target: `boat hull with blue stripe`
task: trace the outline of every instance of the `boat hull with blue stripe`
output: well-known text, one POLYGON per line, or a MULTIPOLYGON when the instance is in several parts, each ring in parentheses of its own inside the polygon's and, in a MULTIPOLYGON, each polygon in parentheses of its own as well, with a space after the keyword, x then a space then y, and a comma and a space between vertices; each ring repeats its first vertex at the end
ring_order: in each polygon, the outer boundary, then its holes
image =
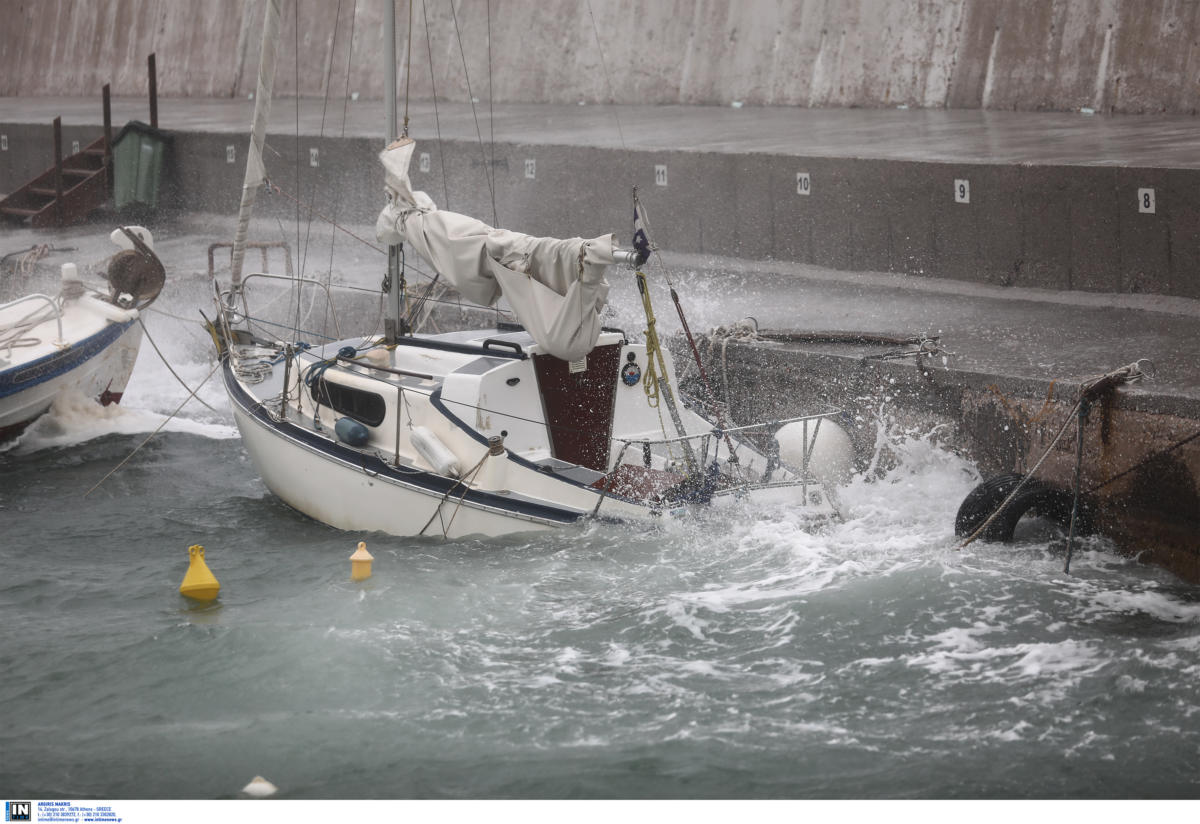
POLYGON ((143 333, 135 310, 123 310, 88 294, 73 298, 33 295, 0 307, 0 330, 21 329, 7 347, 0 349, 0 443, 13 441, 31 423, 48 411, 59 397, 76 394, 106 405, 120 402, 134 367, 143 333))
POLYGON ((550 357, 524 332, 497 329, 410 337, 393 346, 355 338, 309 349, 262 341, 229 342, 224 349, 223 378, 245 447, 267 487, 289 506, 324 523, 346 530, 449 537, 490 536, 559 528, 585 520, 654 521, 722 500, 742 499, 768 488, 825 517, 832 511, 819 486, 779 467, 772 472, 769 459, 744 442, 714 436, 712 424, 687 408, 681 409, 684 425, 704 451, 706 466, 731 467, 756 479, 774 475, 769 483, 728 484, 693 495, 681 439, 666 437, 665 415, 649 405, 639 378, 647 364, 645 344, 628 342, 621 332, 604 332, 589 356, 572 365, 550 357), (739 458, 729 462, 729 443, 739 458))

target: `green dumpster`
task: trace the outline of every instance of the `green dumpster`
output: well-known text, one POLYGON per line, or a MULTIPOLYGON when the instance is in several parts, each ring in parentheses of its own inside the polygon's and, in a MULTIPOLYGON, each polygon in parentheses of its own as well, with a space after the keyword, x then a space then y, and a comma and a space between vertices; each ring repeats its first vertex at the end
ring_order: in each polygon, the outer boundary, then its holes
POLYGON ((157 206, 160 182, 163 174, 164 155, 172 139, 167 133, 139 121, 131 121, 125 125, 113 142, 113 194, 116 207, 120 208, 133 204, 139 204, 153 208, 157 206))

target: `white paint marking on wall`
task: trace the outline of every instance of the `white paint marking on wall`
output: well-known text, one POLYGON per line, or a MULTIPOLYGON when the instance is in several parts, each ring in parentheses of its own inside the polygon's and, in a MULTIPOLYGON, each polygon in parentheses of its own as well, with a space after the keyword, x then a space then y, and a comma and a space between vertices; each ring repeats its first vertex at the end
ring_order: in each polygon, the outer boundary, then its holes
POLYGON ((421 172, 428 173, 431 167, 431 157, 429 152, 422 152, 419 156, 419 169, 421 172))
POLYGON ((228 164, 234 164, 236 161, 236 149, 234 145, 226 145, 226 160, 228 164))
POLYGON ((954 195, 956 203, 970 204, 970 187, 969 180, 965 179, 956 179, 954 182, 954 195))
POLYGON ((810 76, 808 102, 810 108, 818 106, 818 101, 823 101, 827 96, 825 88, 827 83, 826 78, 827 72, 825 64, 825 57, 827 38, 827 32, 822 29, 816 55, 814 59, 810 76))
POLYGON ((319 151, 317 147, 310 147, 309 152, 309 159, 310 167, 319 167, 319 151))
POLYGON ((923 106, 927 108, 948 107, 954 69, 961 42, 961 25, 965 3, 947 3, 940 7, 928 72, 924 79, 923 106))
POLYGON ((655 167, 655 182, 657 186, 667 187, 668 183, 667 165, 662 164, 657 164, 655 167))
POLYGON ((528 158, 524 162, 524 175, 526 179, 536 179, 536 159, 528 158))
POLYGON ((1155 214, 1155 188, 1138 188, 1138 209, 1139 213, 1155 214))
POLYGON ((990 107, 994 84, 995 70, 995 61, 999 37, 1000 37, 1000 27, 997 26, 994 32, 993 38, 989 52, 983 88, 981 103, 982 108, 986 109, 990 107))
POLYGON ((1103 44, 1096 77, 1093 95, 1093 109, 1098 112, 1102 112, 1105 101, 1105 94, 1107 86, 1107 78, 1109 70, 1110 53, 1113 29, 1110 24, 1105 32, 1103 44))
POLYGON ((811 185, 810 174, 806 172, 799 172, 796 174, 797 194, 800 195, 811 195, 811 185))

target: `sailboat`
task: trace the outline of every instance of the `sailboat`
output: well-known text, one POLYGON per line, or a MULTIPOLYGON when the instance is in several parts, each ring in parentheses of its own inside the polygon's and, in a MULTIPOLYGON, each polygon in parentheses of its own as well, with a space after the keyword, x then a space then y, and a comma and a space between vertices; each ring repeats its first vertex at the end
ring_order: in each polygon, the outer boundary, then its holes
MULTIPOLYGON (((229 286, 217 289, 217 321, 211 324, 234 417, 249 456, 268 488, 289 506, 334 528, 399 535, 488 536, 558 528, 588 520, 647 522, 734 502, 783 498, 818 519, 834 516, 836 502, 826 480, 812 472, 812 455, 836 430, 832 410, 784 421, 738 427, 704 418, 679 392, 672 356, 658 339, 643 265, 650 250, 643 232, 635 248, 621 249, 612 234, 588 238, 541 238, 493 227, 472 217, 439 209, 427 194, 413 189, 408 171, 416 143, 396 134, 394 48, 387 64, 388 143, 380 155, 386 200, 376 224, 377 239, 389 246, 388 313, 384 334, 321 340, 292 333, 286 340, 266 335, 254 324, 247 284, 280 277, 266 273, 241 274, 241 250, 255 191, 264 180, 261 153, 273 71, 277 0, 268 3, 255 120, 229 286), (488 308, 504 297, 516 320, 474 330, 422 335, 410 329, 401 248, 414 251, 469 302, 488 308), (611 268, 627 267, 634 273, 648 318, 644 341, 602 324, 611 268), (788 426, 799 449, 781 451, 771 433, 788 426)), ((396 38, 385 31, 385 52, 396 38)))
POLYGON ((105 405, 120 402, 135 364, 142 336, 138 313, 154 301, 165 283, 165 270, 153 251, 153 235, 141 226, 124 226, 112 232, 110 238, 120 250, 109 259, 107 270, 108 291, 86 287, 75 263, 62 264, 60 290, 54 295, 34 293, 0 305, 0 445, 12 442, 63 395, 74 392, 105 405))

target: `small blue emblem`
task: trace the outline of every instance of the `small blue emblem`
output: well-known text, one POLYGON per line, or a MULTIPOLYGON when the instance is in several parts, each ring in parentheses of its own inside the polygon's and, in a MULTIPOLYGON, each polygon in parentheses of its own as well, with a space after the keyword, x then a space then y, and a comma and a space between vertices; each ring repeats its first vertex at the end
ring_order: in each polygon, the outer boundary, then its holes
POLYGON ((628 386, 634 386, 640 381, 641 375, 641 370, 636 362, 629 362, 622 368, 621 375, 622 381, 628 386))

